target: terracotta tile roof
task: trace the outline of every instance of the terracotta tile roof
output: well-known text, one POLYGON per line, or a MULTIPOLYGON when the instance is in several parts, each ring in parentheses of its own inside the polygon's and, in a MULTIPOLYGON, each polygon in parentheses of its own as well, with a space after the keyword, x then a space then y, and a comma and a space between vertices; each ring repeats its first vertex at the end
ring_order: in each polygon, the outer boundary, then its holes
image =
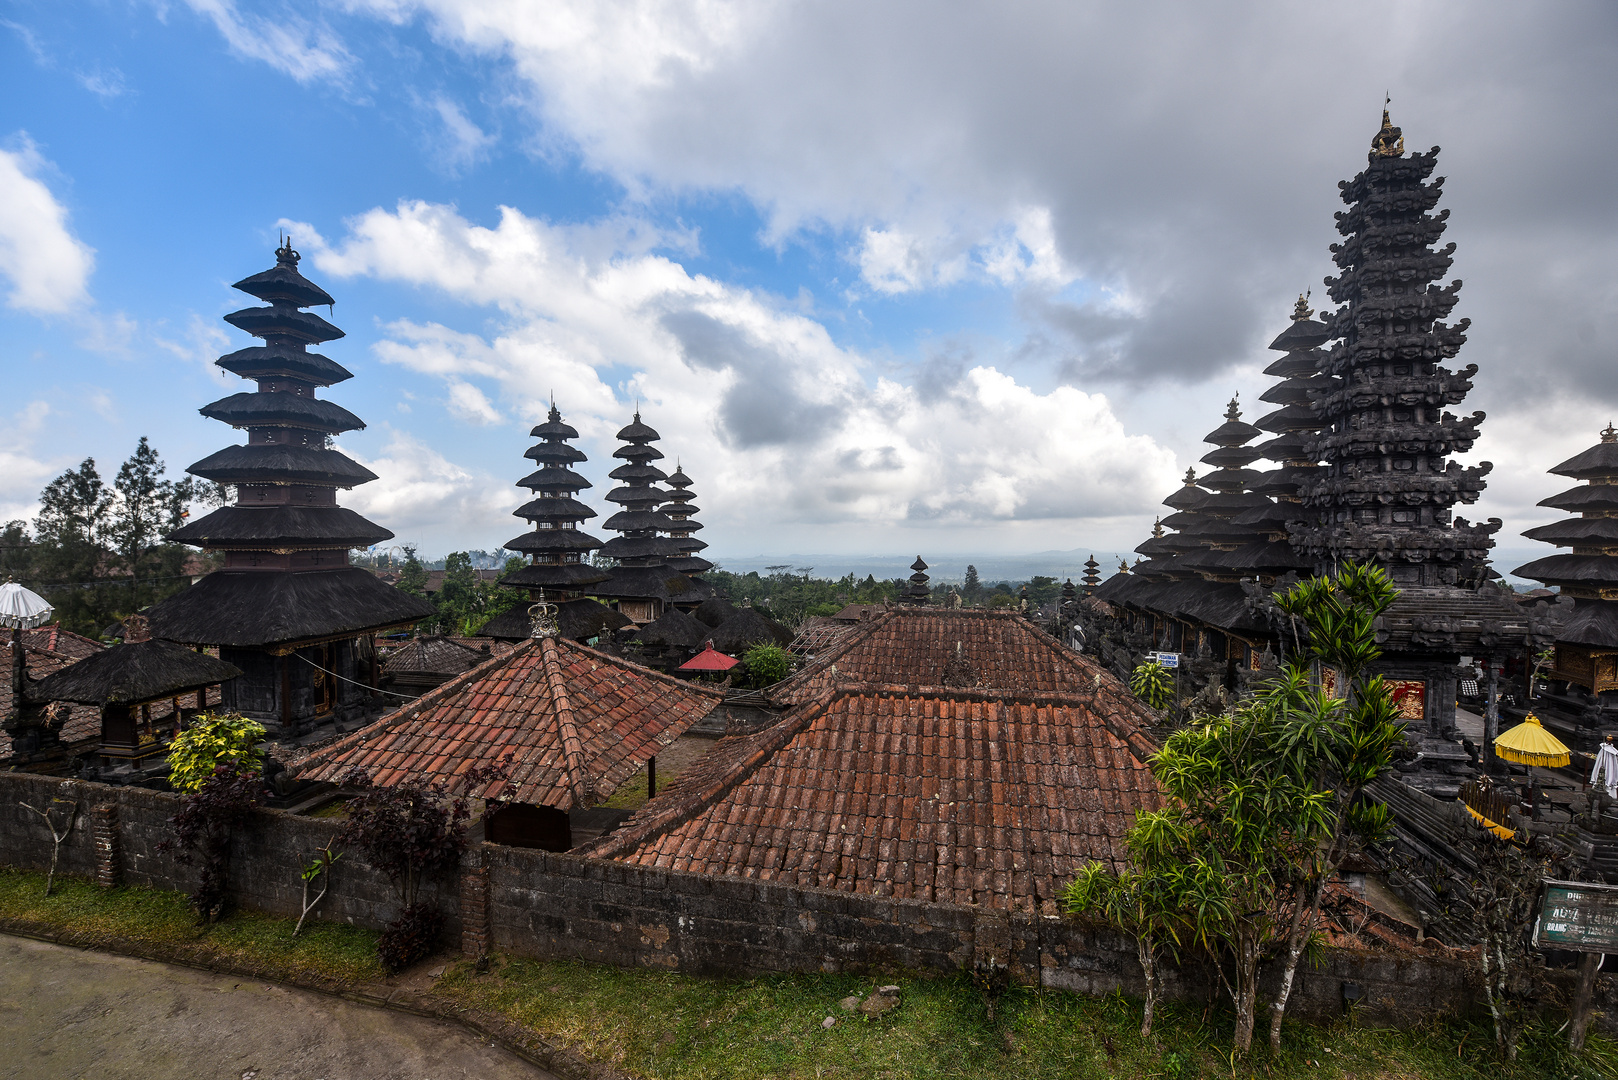
POLYGON ((1014 612, 920 608, 891 608, 853 626, 842 637, 816 655, 815 661, 770 691, 770 698, 785 705, 810 701, 841 681, 916 687, 953 686, 1038 693, 1085 693, 1095 690, 1097 677, 1112 680, 1101 668, 1044 633, 1030 620, 1014 612))
MULTIPOLYGON (((303 778, 338 782, 353 768, 365 768, 378 785, 407 781, 445 783, 451 791, 461 791, 458 778, 474 767, 495 765, 509 758, 507 773, 517 787, 516 801, 568 810, 587 807, 608 798, 618 786, 720 703, 723 693, 692 685, 561 638, 531 639, 461 675, 388 716, 313 753, 297 769, 303 778)), ((492 794, 497 783, 467 794, 492 794)))
POLYGON ((1118 867, 1125 856, 1123 838, 1138 811, 1161 805, 1157 785, 1143 760, 1156 748, 1135 729, 1121 694, 1092 684, 1088 695, 1034 696, 972 691, 888 692, 848 687, 791 710, 781 722, 754 735, 727 737, 617 830, 582 850, 585 855, 645 865, 865 893, 1056 914, 1056 891, 1090 858, 1118 867))
MULTIPOLYGON (((52 625, 19 632, 29 680, 37 681, 105 648, 99 642, 52 625)), ((66 743, 76 743, 100 736, 100 709, 95 706, 74 704, 70 706, 59 737, 66 743)), ((10 631, 0 631, 0 720, 10 721, 12 704, 10 631)), ((0 759, 12 753, 11 734, 0 730, 0 759)))

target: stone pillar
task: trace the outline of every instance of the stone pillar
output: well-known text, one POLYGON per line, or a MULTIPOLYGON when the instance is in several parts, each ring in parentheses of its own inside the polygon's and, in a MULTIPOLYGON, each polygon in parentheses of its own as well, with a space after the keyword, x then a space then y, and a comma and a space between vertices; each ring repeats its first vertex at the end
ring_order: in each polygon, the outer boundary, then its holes
POLYGON ((92 835, 95 860, 95 881, 100 887, 111 887, 118 885, 121 879, 121 849, 119 829, 119 809, 117 804, 100 804, 93 807, 91 813, 92 835))
POLYGON ((488 907, 489 874, 478 853, 469 853, 463 864, 460 882, 459 905, 462 924, 462 953, 470 957, 482 957, 488 955, 490 944, 490 923, 488 907))

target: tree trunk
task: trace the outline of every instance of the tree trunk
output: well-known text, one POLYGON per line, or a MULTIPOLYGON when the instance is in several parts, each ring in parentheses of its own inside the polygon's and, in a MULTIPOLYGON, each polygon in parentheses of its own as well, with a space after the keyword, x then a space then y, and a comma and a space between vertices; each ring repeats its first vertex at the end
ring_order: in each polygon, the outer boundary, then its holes
POLYGON ((1579 968, 1579 978, 1574 997, 1570 1016, 1569 1045, 1575 1051, 1583 1049, 1592 1013, 1593 995, 1599 967, 1603 957, 1596 953, 1588 953, 1582 958, 1579 968))
POLYGON ((1238 943, 1236 980, 1232 995, 1236 1014, 1236 1026, 1234 1044, 1237 1052, 1244 1055, 1250 1050, 1256 1019, 1258 948, 1256 942, 1243 938, 1238 943))
POLYGON ((1295 979, 1297 969, 1316 924, 1319 910, 1333 866, 1329 864, 1311 892, 1309 904, 1297 904, 1288 938, 1288 951, 1276 999, 1270 1006, 1271 1018, 1269 1040, 1272 1051, 1278 1053, 1280 1049, 1284 1013, 1295 979))
POLYGON ((1155 967, 1155 943, 1151 937, 1143 934, 1138 939, 1138 953, 1145 980, 1145 994, 1143 1020, 1140 1032, 1142 1038, 1150 1037, 1155 1009, 1157 982, 1155 967))

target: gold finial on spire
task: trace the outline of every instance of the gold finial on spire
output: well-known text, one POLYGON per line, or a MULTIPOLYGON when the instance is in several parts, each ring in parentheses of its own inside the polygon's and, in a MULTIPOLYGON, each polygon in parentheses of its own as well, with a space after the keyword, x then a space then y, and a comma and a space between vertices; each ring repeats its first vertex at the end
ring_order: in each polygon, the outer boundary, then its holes
POLYGON ((1163 535, 1163 529, 1160 516, 1154 521, 1154 525, 1152 535, 1155 539, 1163 535))
POLYGON ((1371 146, 1373 154, 1384 157, 1401 157, 1404 152, 1404 141, 1401 129, 1392 124, 1387 106, 1391 103, 1391 94, 1386 95, 1381 128, 1373 138, 1371 146))
POLYGON ((1304 294, 1300 294, 1295 304, 1291 321, 1298 322, 1309 319, 1314 313, 1309 307, 1309 299, 1312 294, 1312 289, 1304 294))
POLYGON ((1239 393, 1234 395, 1227 406, 1227 410, 1225 414, 1226 421, 1239 421, 1241 416, 1239 405, 1239 393))
POLYGON ((1608 443, 1618 442, 1618 429, 1615 429, 1610 420, 1608 426, 1600 432, 1602 443, 1608 443))
POLYGON ((1197 478, 1193 466, 1187 470, 1184 480, 1185 486, 1195 486, 1197 478))
POLYGON ((1130 573, 1130 568, 1126 560, 1121 558, 1119 565, 1119 573, 1127 574, 1130 573))

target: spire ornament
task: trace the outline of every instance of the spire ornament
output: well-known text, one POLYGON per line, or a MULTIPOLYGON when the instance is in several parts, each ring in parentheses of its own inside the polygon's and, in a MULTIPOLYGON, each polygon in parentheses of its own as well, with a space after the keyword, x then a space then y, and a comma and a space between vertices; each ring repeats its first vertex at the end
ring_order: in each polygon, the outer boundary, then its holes
POLYGON ((1391 123, 1389 112, 1386 106, 1391 103, 1391 96, 1386 96, 1381 129, 1373 138, 1371 146, 1373 156, 1390 157, 1401 157, 1404 153, 1404 140, 1401 129, 1391 123))
POLYGON ((530 619, 530 637, 535 639, 554 638, 559 635, 558 606, 546 602, 543 589, 538 591, 538 601, 528 608, 530 619))
POLYGON ((1308 302, 1313 290, 1309 290, 1304 294, 1300 294, 1295 304, 1292 316, 1293 323, 1301 322, 1311 318, 1314 313, 1310 308, 1308 302))

